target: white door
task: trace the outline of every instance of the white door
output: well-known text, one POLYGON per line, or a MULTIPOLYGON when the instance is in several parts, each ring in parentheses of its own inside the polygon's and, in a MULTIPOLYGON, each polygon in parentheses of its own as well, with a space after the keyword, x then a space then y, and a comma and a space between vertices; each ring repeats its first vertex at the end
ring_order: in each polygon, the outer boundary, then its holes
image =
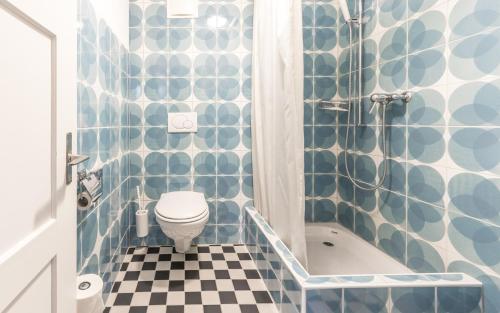
POLYGON ((75 182, 65 185, 65 133, 76 131, 77 106, 76 85, 76 0, 0 0, 0 202, 0 313, 74 313, 76 309, 75 299, 76 261, 76 233, 75 182))

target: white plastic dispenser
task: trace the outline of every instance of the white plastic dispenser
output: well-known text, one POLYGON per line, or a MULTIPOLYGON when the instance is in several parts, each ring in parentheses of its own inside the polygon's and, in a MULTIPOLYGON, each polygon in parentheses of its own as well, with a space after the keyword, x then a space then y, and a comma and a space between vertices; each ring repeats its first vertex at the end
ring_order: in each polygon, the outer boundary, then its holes
POLYGON ((139 200, 139 208, 136 212, 135 214, 136 218, 136 229, 137 237, 139 238, 143 238, 147 236, 149 232, 148 221, 148 211, 142 208, 141 207, 141 200, 142 200, 141 196, 140 187, 138 186, 136 187, 138 202, 139 200))
POLYGON ((102 298, 103 283, 101 278, 97 275, 93 274, 88 274, 86 275, 78 276, 76 288, 77 288, 77 313, 102 313, 104 309, 104 306, 102 298))

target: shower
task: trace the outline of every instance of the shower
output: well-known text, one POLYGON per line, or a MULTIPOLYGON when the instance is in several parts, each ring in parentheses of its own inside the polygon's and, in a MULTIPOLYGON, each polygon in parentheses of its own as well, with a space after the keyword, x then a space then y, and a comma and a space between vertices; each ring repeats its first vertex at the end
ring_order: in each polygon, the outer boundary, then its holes
POLYGON ((386 115, 387 107, 394 101, 402 101, 407 104, 411 99, 411 92, 406 92, 397 94, 373 94, 370 98, 373 103, 370 113, 374 111, 379 103, 382 108, 382 141, 383 163, 383 170, 378 183, 374 186, 370 186, 364 182, 357 182, 350 172, 348 164, 348 156, 347 152, 350 134, 351 113, 353 98, 357 95, 356 104, 357 118, 355 122, 356 126, 361 126, 362 120, 362 83, 363 39, 363 13, 362 0, 358 0, 357 6, 358 16, 352 17, 348 7, 347 0, 338 0, 340 10, 348 27, 349 39, 349 67, 348 90, 347 126, 345 140, 344 166, 349 180, 357 187, 364 190, 371 191, 379 189, 383 185, 387 175, 388 167, 387 157, 388 153, 387 149, 386 126, 386 115), (357 72, 357 93, 353 88, 353 72, 354 62, 353 58, 354 42, 353 34, 356 27, 358 31, 358 56, 356 72, 357 72))

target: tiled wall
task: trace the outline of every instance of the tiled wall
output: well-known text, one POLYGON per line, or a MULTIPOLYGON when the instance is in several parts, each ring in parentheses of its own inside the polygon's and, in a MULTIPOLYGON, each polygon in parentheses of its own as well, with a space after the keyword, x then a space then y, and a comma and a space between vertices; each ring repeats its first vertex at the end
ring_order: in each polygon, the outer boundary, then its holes
POLYGON ((92 6, 88 0, 80 0, 79 5, 78 54, 78 153, 90 156, 90 160, 81 165, 78 170, 86 169, 90 170, 103 169, 103 195, 95 207, 87 211, 79 211, 77 234, 78 241, 77 262, 77 271, 82 274, 91 273, 99 274, 105 283, 103 294, 105 299, 110 290, 122 256, 122 247, 128 247, 129 214, 128 203, 128 143, 127 84, 128 52, 118 41, 104 20, 98 19, 92 6))
MULTIPOLYGON (((130 41, 131 45, 130 68, 130 91, 134 102, 131 106, 131 162, 130 173, 134 184, 140 183, 146 188, 146 200, 142 203, 150 212, 150 235, 145 242, 156 244, 169 242, 161 231, 154 218, 154 207, 162 192, 191 189, 204 192, 211 209, 211 219, 199 241, 205 243, 239 242, 241 209, 253 197, 251 158, 250 118, 251 80, 251 52, 253 9, 252 1, 246 0, 228 1, 201 1, 199 19, 166 20, 164 2, 142 1, 130 1, 130 41), (167 112, 187 111, 198 111, 200 128, 198 134, 167 134, 167 112)), ((336 94, 338 13, 330 1, 303 1, 305 65, 305 115, 306 203, 307 221, 328 221, 335 216, 336 166, 335 146, 336 142, 336 114, 326 111, 317 111, 316 106, 320 99, 327 100, 336 94)), ((133 238, 132 242, 138 244, 141 240, 133 238)))
MULTIPOLYGON (((417 272, 465 272, 480 279, 485 285, 486 313, 500 312, 500 224, 498 204, 500 200, 500 144, 500 123, 497 99, 500 94, 499 69, 500 8, 495 1, 467 0, 431 0, 425 1, 373 0, 364 2, 368 22, 365 26, 364 42, 365 46, 363 78, 365 97, 374 92, 414 91, 415 97, 408 106, 396 104, 389 109, 387 136, 390 146, 389 174, 383 188, 376 192, 367 192, 354 187, 345 176, 343 151, 338 154, 338 220, 359 235, 417 272)), ((355 135, 349 144, 349 162, 356 179, 373 184, 382 172, 382 157, 380 127, 381 117, 365 113, 363 126, 353 129, 355 135)), ((340 67, 339 94, 345 98, 348 69, 346 32, 340 29, 340 67)), ((346 114, 339 114, 339 146, 345 147, 346 114)), ((365 111, 370 110, 365 100, 365 111)))
MULTIPOLYGON (((154 219, 154 207, 161 194, 169 191, 192 190, 203 192, 210 205, 210 219, 203 233, 197 240, 203 243, 231 243, 240 242, 241 209, 253 197, 252 185, 250 123, 252 17, 253 11, 252 3, 246 0, 222 1, 200 1, 200 16, 196 19, 166 19, 166 3, 162 1, 130 1, 130 89, 132 102, 130 106, 130 174, 134 184, 140 183, 145 189, 145 200, 142 204, 150 211, 150 235, 145 239, 148 244, 164 244, 169 242, 154 219), (194 111, 198 113, 198 132, 194 134, 168 134, 167 129, 167 113, 180 111, 194 111)), ((139 238, 132 238, 132 243, 139 244, 139 238)), ((131 235, 135 235, 135 229, 132 225, 131 235)))
POLYGON ((306 220, 312 222, 327 222, 335 218, 336 214, 335 192, 336 192, 337 136, 336 119, 337 115, 333 112, 318 109, 318 105, 321 100, 330 100, 337 94, 337 82, 338 26, 338 16, 334 0, 303 0, 303 7, 304 68, 304 99, 305 105, 304 109, 305 161, 306 193, 306 220))

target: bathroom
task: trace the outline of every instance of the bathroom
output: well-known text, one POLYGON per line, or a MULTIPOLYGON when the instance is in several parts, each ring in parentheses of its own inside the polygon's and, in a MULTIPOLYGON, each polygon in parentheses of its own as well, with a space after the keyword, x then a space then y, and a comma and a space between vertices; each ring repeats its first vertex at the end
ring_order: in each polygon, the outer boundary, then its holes
POLYGON ((500 97, 500 6, 497 0, 51 0, 0 0, 0 20, 4 44, 0 53, 0 88, 9 119, 3 120, 0 141, 5 145, 0 156, 6 177, 1 185, 5 216, 0 223, 0 313, 56 312, 61 313, 201 313, 500 313, 500 112, 496 99, 500 97))

